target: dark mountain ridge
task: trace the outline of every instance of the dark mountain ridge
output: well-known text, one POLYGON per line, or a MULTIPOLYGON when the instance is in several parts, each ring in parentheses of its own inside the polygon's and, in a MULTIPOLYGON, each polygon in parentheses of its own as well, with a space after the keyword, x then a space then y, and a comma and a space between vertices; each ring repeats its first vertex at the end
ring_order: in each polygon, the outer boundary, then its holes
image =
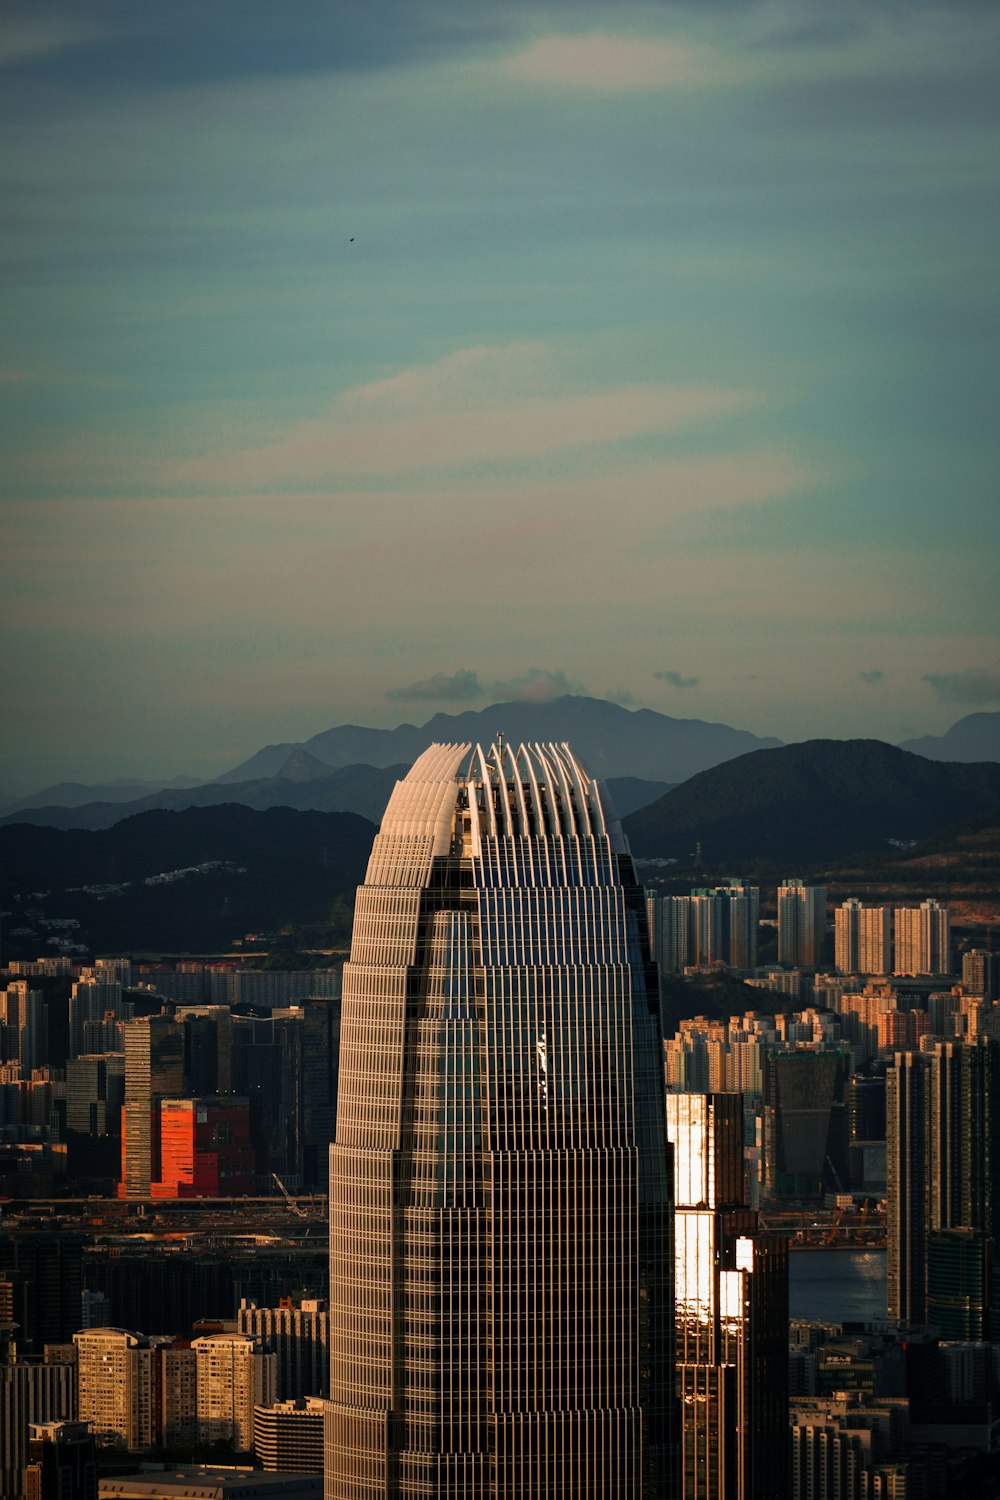
POLYGON ((20 823, 0 828, 0 866, 8 952, 20 947, 28 957, 43 950, 53 923, 74 922, 73 940, 93 951, 151 949, 202 951, 223 948, 248 931, 272 931, 289 923, 326 923, 335 907, 348 911, 366 866, 376 828, 351 812, 298 811, 282 807, 260 812, 229 803, 220 807, 142 813, 102 830, 63 830, 20 823))
POLYGON ((779 748, 755 751, 694 776, 655 803, 623 819, 634 852, 641 857, 687 860, 699 842, 706 864, 759 858, 816 864, 920 840, 1000 805, 1000 763, 954 764, 935 762, 874 740, 816 740, 779 748))
POLYGON ((335 771, 299 748, 286 758, 281 775, 241 783, 225 784, 213 782, 181 790, 162 790, 129 803, 95 802, 78 806, 44 806, 16 811, 0 819, 0 827, 22 823, 65 829, 106 829, 128 818, 156 810, 181 811, 188 808, 238 804, 260 811, 278 807, 325 812, 343 811, 355 813, 377 824, 396 780, 406 773, 406 765, 378 768, 366 765, 350 765, 335 771))

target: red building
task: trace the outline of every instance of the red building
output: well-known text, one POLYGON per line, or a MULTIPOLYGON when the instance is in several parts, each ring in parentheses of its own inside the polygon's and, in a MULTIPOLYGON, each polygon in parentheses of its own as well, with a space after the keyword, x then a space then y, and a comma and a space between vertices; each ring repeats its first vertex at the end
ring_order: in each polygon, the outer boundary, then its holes
POLYGON ((165 1099, 159 1103, 161 1177, 150 1185, 152 1198, 234 1197, 254 1194, 256 1185, 254 1151, 251 1143, 249 1102, 244 1098, 225 1096, 165 1099))

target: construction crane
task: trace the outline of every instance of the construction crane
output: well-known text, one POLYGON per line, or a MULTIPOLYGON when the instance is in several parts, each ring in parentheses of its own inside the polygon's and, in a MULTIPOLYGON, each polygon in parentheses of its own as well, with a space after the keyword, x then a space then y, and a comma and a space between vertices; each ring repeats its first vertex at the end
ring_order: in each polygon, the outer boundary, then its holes
POLYGON ((281 1180, 276 1173, 272 1173, 272 1177, 282 1195, 289 1210, 295 1215, 301 1219, 305 1219, 309 1217, 308 1212, 298 1201, 292 1198, 281 1180))

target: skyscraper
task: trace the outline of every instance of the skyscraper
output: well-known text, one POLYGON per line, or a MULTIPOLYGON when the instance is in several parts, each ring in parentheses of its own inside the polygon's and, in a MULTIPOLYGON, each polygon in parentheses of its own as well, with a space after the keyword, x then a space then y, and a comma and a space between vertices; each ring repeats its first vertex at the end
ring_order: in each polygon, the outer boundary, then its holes
POLYGON ((787 1344, 788 1334, 787 1243, 780 1238, 760 1234, 757 1212, 747 1207, 744 1178, 742 1096, 736 1093, 672 1094, 666 1098, 668 1137, 674 1148, 676 1213, 675 1223, 676 1267, 677 1380, 681 1434, 681 1498, 685 1500, 776 1500, 787 1494, 787 1344))
POLYGON ((390 800, 357 902, 351 956, 344 978, 337 1136, 331 1151, 331 1400, 327 1415, 326 1466, 328 1500, 411 1496, 656 1497, 674 1494, 675 1447, 670 1173, 665 1135, 656 973, 648 958, 645 905, 625 839, 604 795, 565 746, 498 744, 486 751, 470 745, 435 745, 421 756, 390 800))
POLYGON ((996 1182, 1000 1153, 1000 1044, 983 1040, 969 1044, 937 1042, 927 1054, 899 1053, 887 1076, 887 1118, 888 1240, 887 1295, 889 1317, 919 1323, 931 1320, 932 1311, 953 1338, 955 1328, 980 1329, 968 1337, 995 1337, 988 1329, 1000 1327, 1000 1287, 995 1280, 994 1257, 1000 1234, 1000 1188, 996 1182))
POLYGON ((164 1015, 130 1020, 125 1026, 125 1076, 122 1153, 122 1178, 119 1197, 150 1197, 152 1181, 160 1177, 159 1105, 162 1097, 183 1095, 186 1085, 184 1025, 164 1015))

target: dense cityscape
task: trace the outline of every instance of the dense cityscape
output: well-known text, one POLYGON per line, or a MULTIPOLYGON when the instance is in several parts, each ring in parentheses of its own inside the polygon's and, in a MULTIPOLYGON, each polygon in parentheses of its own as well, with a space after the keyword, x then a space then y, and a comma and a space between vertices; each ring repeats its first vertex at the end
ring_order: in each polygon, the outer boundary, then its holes
POLYGON ((445 1455, 462 1456, 457 1494, 637 1494, 803 1500, 993 1492, 999 1425, 996 1152, 1000 1138, 1000 957, 965 931, 956 943, 948 907, 933 896, 896 908, 849 899, 832 907, 822 885, 789 875, 771 892, 738 878, 666 896, 648 883, 644 895, 606 796, 564 749, 437 747, 396 787, 359 894, 349 968, 333 953, 320 969, 262 967, 252 956, 180 961, 66 954, 8 961, 0 990, 0 1236, 2 1483, 4 1496, 367 1493, 357 1428, 385 1367, 411 1451, 394 1459, 437 1494, 445 1455), (507 1403, 540 1414, 553 1410, 554 1392, 570 1389, 569 1411, 639 1408, 659 1447, 616 1420, 596 1447, 577 1436, 510 1429, 505 1459, 486 1438, 499 1388, 513 1381, 507 1403), (530 1175, 519 1190, 527 1220, 502 1267, 497 1207, 503 1174, 565 1150, 580 1163, 563 1185, 530 1175), (655 1363, 631 1395, 624 1329, 658 1298, 655 1363), (662 1180, 657 1230, 597 1205, 662 1180), (423 1333, 409 1293, 390 1307, 372 1290, 396 1256, 431 1314, 423 1333), (616 1188, 606 1148, 586 1141, 635 1140, 625 1155, 641 1178, 616 1188), (415 1177, 378 1187, 399 1130, 415 1177), (526 1308, 484 1315, 502 1286, 534 1288, 526 1308), (479 1211, 480 1227, 464 1250, 454 1237, 444 1260, 439 1234, 479 1211), (427 933, 416 924, 413 874, 427 887, 427 933), (632 1007, 631 1038, 616 1061, 615 1038, 632 1007), (584 1277, 561 1315, 557 1286, 584 1277), (468 1373, 475 1348, 490 1374, 481 1384, 468 1373), (667 1021, 681 985, 690 1011, 667 1021), (661 1053, 663 1088, 643 1068, 661 1053), (622 883, 617 918, 602 892, 622 883), (659 1126, 637 1113, 660 1098, 659 1126), (469 1415, 448 1421, 449 1398, 469 1415))
POLYGON ((1000 2, 959 0, 4 0, 0 34, 0 1500, 1000 1500, 1000 530, 996 328, 1000 325, 1000 2))

